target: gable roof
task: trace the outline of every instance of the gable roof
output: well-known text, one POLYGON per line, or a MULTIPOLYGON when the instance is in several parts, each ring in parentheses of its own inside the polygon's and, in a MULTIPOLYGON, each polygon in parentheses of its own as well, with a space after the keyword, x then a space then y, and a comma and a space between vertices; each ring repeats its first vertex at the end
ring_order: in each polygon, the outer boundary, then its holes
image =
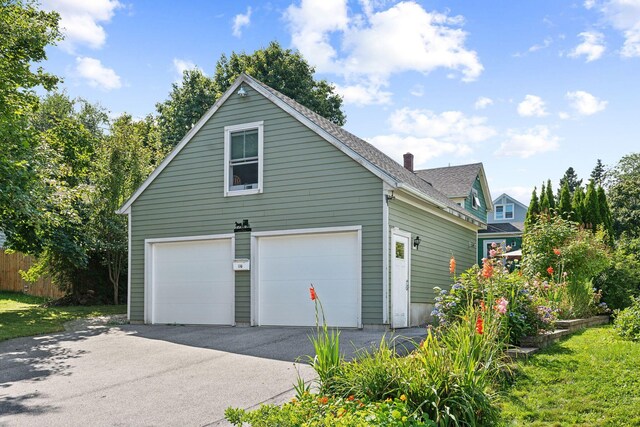
POLYGON ((492 210, 493 206, 482 162, 472 164, 417 170, 416 173, 419 177, 428 182, 450 198, 464 198, 468 196, 470 192, 476 177, 480 178, 487 205, 487 210, 492 210))
POLYGON ((520 202, 506 193, 502 193, 501 195, 497 197, 493 200, 493 204, 497 204, 498 200, 504 197, 506 197, 513 203, 518 205, 524 209, 525 211, 528 210, 528 206, 520 202))
POLYGON ((347 131, 292 99, 248 75, 243 73, 236 80, 220 99, 213 105, 131 197, 123 205, 117 212, 122 214, 126 212, 132 204, 170 162, 195 135, 231 95, 236 92, 240 85, 245 84, 251 87, 342 151, 394 188, 404 189, 435 205, 453 215, 479 226, 485 224, 471 215, 415 173, 411 172, 372 145, 347 131))

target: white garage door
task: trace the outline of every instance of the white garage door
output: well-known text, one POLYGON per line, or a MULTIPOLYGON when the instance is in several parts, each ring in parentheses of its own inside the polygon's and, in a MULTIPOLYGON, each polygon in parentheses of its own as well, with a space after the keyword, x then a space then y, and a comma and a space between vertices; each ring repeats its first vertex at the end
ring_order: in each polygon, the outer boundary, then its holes
POLYGON ((208 240, 153 243, 151 260, 152 306, 151 319, 152 323, 211 324, 222 324, 229 325, 234 323, 234 275, 232 266, 233 248, 231 239, 208 240))
POLYGON ((323 305, 327 324, 331 326, 352 327, 360 327, 360 273, 361 269, 359 236, 357 231, 351 232, 325 233, 257 237, 258 273, 257 271, 258 325, 315 326, 314 302, 310 300, 309 287, 313 284, 323 305))

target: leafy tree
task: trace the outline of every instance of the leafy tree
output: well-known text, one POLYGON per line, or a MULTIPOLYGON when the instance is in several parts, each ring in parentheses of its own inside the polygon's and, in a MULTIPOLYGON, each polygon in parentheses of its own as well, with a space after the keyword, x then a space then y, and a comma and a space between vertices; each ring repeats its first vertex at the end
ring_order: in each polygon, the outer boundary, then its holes
POLYGON ((266 48, 257 50, 251 54, 233 52, 228 59, 223 54, 216 65, 216 71, 213 79, 218 97, 224 93, 240 74, 244 72, 291 98, 340 126, 345 125, 346 117, 342 109, 342 98, 335 91, 334 86, 325 80, 314 80, 315 68, 310 65, 299 52, 281 48, 279 43, 272 41, 266 48))
POLYGON ((599 186, 603 185, 605 176, 605 169, 601 159, 597 159, 597 163, 590 175, 591 179, 594 181, 597 186, 599 186))
POLYGON ((591 180, 588 185, 584 201, 584 214, 583 221, 586 228, 590 228, 594 232, 596 231, 597 227, 601 222, 600 215, 600 208, 598 204, 598 197, 596 188, 593 180, 591 180))
POLYGON ((545 183, 543 182, 541 187, 540 198, 540 212, 548 214, 550 209, 550 205, 548 197, 548 192, 547 194, 545 183))
POLYGON ((109 135, 98 150, 93 179, 95 184, 92 203, 91 226, 92 249, 106 267, 113 291, 114 305, 119 303, 120 278, 126 266, 127 252, 127 218, 114 213, 134 192, 160 161, 164 153, 157 129, 149 124, 149 118, 142 121, 134 121, 131 116, 124 114, 117 118, 111 125, 109 135))
POLYGON ((576 189, 582 185, 582 179, 578 180, 578 177, 573 168, 574 167, 569 167, 566 171, 564 175, 560 180, 559 188, 558 193, 560 195, 561 190, 565 183, 568 185, 569 193, 570 197, 572 197, 576 189))
POLYGON ((609 187, 608 195, 613 222, 613 228, 618 237, 624 232, 631 238, 636 238, 640 237, 640 153, 633 153, 623 157, 618 163, 611 173, 611 183, 609 187))
POLYGON ((168 147, 174 147, 214 103, 218 97, 215 88, 214 82, 201 71, 197 69, 184 70, 182 83, 172 83, 172 89, 167 100, 161 103, 156 104, 156 108, 159 114, 158 119, 158 124, 161 134, 161 141, 168 147))
POLYGON ((565 181, 560 191, 560 194, 558 206, 558 213, 565 219, 572 219, 572 209, 570 191, 568 182, 565 181))
POLYGON ((0 2, 0 148, 0 225, 0 229, 7 230, 8 243, 11 244, 13 233, 7 229, 8 223, 16 223, 19 217, 29 213, 32 208, 29 201, 35 179, 33 164, 37 142, 36 132, 29 124, 29 118, 38 107, 37 88, 52 90, 58 82, 58 78, 46 72, 36 65, 46 59, 46 47, 55 43, 61 39, 61 34, 58 28, 59 15, 54 12, 46 12, 38 10, 36 2, 31 0, 14 0, 0 2))
POLYGON ((336 94, 333 85, 324 80, 315 80, 313 76, 315 71, 299 52, 283 48, 276 42, 271 42, 266 48, 257 50, 251 54, 232 52, 228 59, 224 53, 217 62, 215 74, 211 79, 198 69, 184 71, 181 84, 174 83, 168 99, 156 105, 162 142, 169 147, 175 146, 191 128, 231 85, 241 73, 246 73, 295 100, 340 126, 345 123, 346 117, 342 110, 342 98, 336 94))
POLYGON ((535 223, 537 219, 537 217, 540 213, 540 206, 538 197, 536 192, 536 188, 534 187, 528 209, 526 214, 525 221, 525 228, 529 227, 535 223))
POLYGON ((584 202, 585 195, 582 187, 577 187, 573 194, 572 201, 572 210, 574 214, 573 220, 579 224, 584 224, 585 213, 584 202))

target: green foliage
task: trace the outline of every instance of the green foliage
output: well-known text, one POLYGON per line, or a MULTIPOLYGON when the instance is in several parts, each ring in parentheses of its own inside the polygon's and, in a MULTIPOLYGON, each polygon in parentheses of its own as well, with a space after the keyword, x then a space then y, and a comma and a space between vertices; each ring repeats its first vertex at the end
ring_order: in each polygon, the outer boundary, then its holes
POLYGON ((640 239, 631 239, 624 235, 617 242, 615 250, 611 258, 611 262, 608 268, 601 272, 594 280, 594 286, 602 291, 602 300, 613 310, 626 308, 630 305, 633 297, 640 296, 640 239))
POLYGON ((583 219, 583 223, 585 227, 591 229, 594 233, 596 230, 598 225, 601 224, 600 211, 598 196, 593 180, 588 184, 584 202, 583 219))
POLYGON ((321 396, 313 394, 306 394, 300 399, 294 399, 281 407, 274 405, 263 405, 255 411, 247 411, 242 409, 228 408, 225 412, 225 418, 232 424, 237 426, 248 425, 256 427, 292 426, 318 427, 322 426, 355 427, 381 426, 392 427, 408 427, 413 426, 434 427, 439 425, 432 421, 423 419, 409 408, 406 400, 399 397, 382 401, 363 401, 359 399, 321 396))
POLYGON ((548 197, 548 193, 546 189, 546 188, 544 181, 541 187, 540 198, 540 212, 545 214, 549 214, 550 208, 551 208, 550 201, 548 197))
POLYGON ((604 184, 605 174, 605 169, 601 159, 597 159, 597 161, 596 165, 592 171, 590 177, 594 182, 597 186, 601 186, 604 184))
POLYGON ((278 42, 270 42, 266 48, 257 50, 251 54, 233 52, 228 59, 223 54, 216 65, 216 71, 213 79, 217 97, 221 96, 242 72, 246 73, 293 99, 336 124, 340 126, 345 125, 346 117, 342 110, 342 98, 335 91, 334 86, 325 80, 314 80, 315 69, 304 58, 299 52, 288 49, 283 49, 278 42))
POLYGON ((613 332, 610 326, 587 329, 540 351, 527 360, 518 362, 515 381, 503 390, 500 399, 500 406, 504 425, 541 427, 548 426, 640 426, 640 344, 619 339, 613 332))
POLYGON ((585 214, 584 201, 585 195, 583 189, 579 186, 574 192, 572 199, 572 206, 573 216, 571 219, 575 222, 579 224, 584 223, 585 214))
POLYGON ((564 175, 560 180, 559 189, 563 188, 565 184, 567 185, 569 190, 570 196, 574 194, 575 190, 580 187, 581 187, 583 179, 578 180, 578 177, 573 167, 569 167, 566 171, 564 175))
MULTIPOLYGON (((30 0, 15 0, 0 2, 0 148, 0 225, 0 229, 7 229, 7 223, 16 223, 20 218, 31 214, 34 209, 29 202, 36 179, 33 162, 38 141, 37 132, 29 124, 29 118, 38 107, 37 89, 52 90, 58 82, 58 78, 46 72, 36 65, 46 59, 46 47, 55 43, 61 39, 61 34, 58 28, 59 15, 54 12, 39 11, 37 2, 30 0)), ((7 234, 9 238, 14 234, 13 230, 9 230, 7 234)))
POLYGON ((631 237, 640 237, 640 153, 632 153, 622 158, 617 165, 611 172, 611 182, 609 188, 608 195, 613 222, 613 227, 617 237, 625 233, 631 237))
POLYGON ((565 182, 562 187, 560 191, 558 206, 558 214, 562 216, 562 218, 567 219, 572 219, 573 214, 572 213, 571 199, 569 185, 565 182))
POLYGON ((547 182, 546 191, 546 197, 548 201, 549 207, 550 212, 554 211, 556 207, 556 205, 551 182, 550 178, 547 182))
POLYGON ((540 213, 540 208, 539 201, 538 197, 536 193, 536 188, 534 187, 528 209, 526 214, 525 223, 525 228, 529 227, 535 222, 537 218, 540 213))
POLYGON ((640 297, 638 297, 633 299, 633 303, 628 307, 616 313, 614 323, 614 329, 619 336, 623 339, 633 341, 640 341, 640 297))
POLYGON ((598 186, 597 191, 597 195, 599 211, 599 216, 602 226, 604 230, 607 234, 610 240, 613 238, 613 224, 610 210, 608 201, 603 187, 598 186))
POLYGON ((335 93, 335 88, 325 80, 314 80, 314 70, 299 52, 283 48, 276 42, 272 42, 265 48, 259 49, 250 54, 232 52, 229 58, 223 54, 217 62, 214 77, 209 77, 197 69, 183 71, 182 83, 174 83, 168 98, 164 102, 156 104, 162 143, 166 146, 173 147, 182 139, 191 128, 242 73, 246 73, 295 100, 338 125, 344 125, 346 118, 342 110, 342 98, 335 93))

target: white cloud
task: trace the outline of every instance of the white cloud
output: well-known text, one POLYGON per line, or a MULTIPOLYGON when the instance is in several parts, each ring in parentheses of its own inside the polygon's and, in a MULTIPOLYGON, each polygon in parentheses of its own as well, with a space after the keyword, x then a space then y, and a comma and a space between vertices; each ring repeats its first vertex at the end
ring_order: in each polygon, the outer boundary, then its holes
POLYGON ((605 109, 608 103, 607 101, 601 100, 589 93, 584 91, 576 91, 572 92, 567 92, 566 97, 573 109, 580 115, 592 115, 605 109))
POLYGON ((95 49, 101 48, 104 44, 106 40, 106 33, 104 29, 100 24, 109 22, 117 9, 123 5, 116 0, 42 0, 43 9, 56 11, 61 15, 60 27, 66 38, 57 45, 69 53, 73 53, 78 46, 85 46, 95 49))
POLYGON ((523 117, 542 117, 548 114, 545 110, 545 103, 539 96, 533 95, 528 94, 523 101, 518 104, 517 110, 519 115, 523 117))
POLYGON ((381 105, 390 104, 392 93, 387 91, 382 90, 382 86, 370 83, 366 84, 358 84, 345 86, 335 85, 336 92, 342 96, 345 104, 352 104, 360 106, 369 105, 381 105))
MULTIPOLYGON (((606 21, 617 30, 624 34, 625 40, 620 53, 624 57, 640 57, 640 0, 609 0, 604 2, 600 8, 601 13, 604 15, 606 21)), ((594 6, 596 2, 585 3, 585 7, 589 8, 594 6)))
POLYGON ((570 57, 576 58, 583 55, 586 56, 586 62, 590 62, 599 59, 602 55, 606 48, 604 44, 604 36, 602 33, 593 31, 587 31, 579 34, 583 41, 573 50, 569 54, 570 57))
POLYGON ((417 84, 413 86, 410 91, 410 94, 417 97, 422 97, 424 94, 424 86, 420 84, 417 84))
POLYGON ((479 97, 474 104, 474 108, 477 110, 483 109, 491 105, 493 105, 494 101, 490 98, 486 97, 479 97))
POLYGON ((99 88, 106 91, 120 88, 122 85, 120 77, 116 74, 114 70, 103 66, 99 59, 84 57, 76 57, 76 73, 82 78, 92 87, 99 88))
POLYGON ((499 156, 527 158, 537 154, 557 150, 559 146, 559 142, 560 138, 551 134, 550 130, 545 126, 538 126, 522 132, 511 129, 507 131, 507 140, 503 142, 498 150, 494 154, 499 156))
POLYGON ((196 64, 189 60, 174 58, 173 61, 173 65, 176 72, 177 72, 181 79, 184 72, 184 71, 193 69, 197 68, 196 64))
POLYGON ((548 48, 553 42, 553 39, 550 37, 548 37, 544 39, 542 44, 536 44, 532 46, 527 50, 530 52, 536 52, 536 51, 548 48))
POLYGON ((403 108, 392 113, 389 119, 392 131, 416 136, 436 139, 440 141, 464 144, 483 142, 496 134, 495 130, 491 127, 486 125, 486 118, 475 116, 468 117, 460 111, 446 111, 439 114, 428 110, 414 110, 407 108, 403 108))
POLYGON ((435 12, 428 12, 421 6, 412 1, 401 2, 383 10, 375 11, 374 7, 385 3, 366 1, 362 2, 364 14, 350 14, 346 0, 302 0, 300 5, 290 5, 284 15, 291 34, 293 47, 297 48, 318 71, 338 74, 344 76, 348 85, 381 87, 386 86, 391 75, 408 71, 418 71, 426 74, 437 69, 454 70, 461 74, 462 81, 476 80, 483 69, 476 52, 465 48, 466 33, 459 28, 463 22, 462 16, 453 17, 435 12))
POLYGON ((233 24, 232 33, 235 37, 240 38, 242 34, 242 27, 246 27, 250 24, 250 20, 252 11, 252 7, 248 7, 246 14, 239 14, 235 16, 233 24))
POLYGON ((367 140, 369 142, 395 160, 402 164, 403 153, 411 152, 414 156, 414 168, 417 169, 427 168, 429 160, 446 154, 462 156, 470 153, 470 148, 463 145, 460 146, 452 143, 444 143, 432 138, 428 138, 393 134, 377 136, 367 140))
POLYGON ((570 118, 570 114, 569 114, 566 112, 559 112, 558 115, 559 118, 563 120, 566 120, 570 118))
POLYGON ((595 0, 585 0, 584 3, 584 7, 589 10, 593 8, 595 5, 595 0))

